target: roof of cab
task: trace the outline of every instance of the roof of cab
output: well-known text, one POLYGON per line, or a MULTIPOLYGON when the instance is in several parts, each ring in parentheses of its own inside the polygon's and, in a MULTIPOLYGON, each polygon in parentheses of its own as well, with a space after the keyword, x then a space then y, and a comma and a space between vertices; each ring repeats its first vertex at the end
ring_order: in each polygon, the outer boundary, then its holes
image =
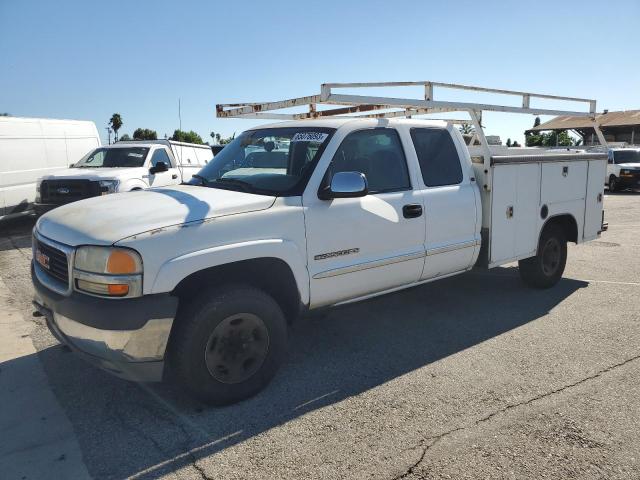
POLYGON ((388 126, 405 124, 437 127, 442 128, 446 128, 447 122, 442 120, 394 118, 392 119, 382 118, 334 117, 330 118, 307 120, 293 120, 251 127, 249 130, 253 130, 265 128, 300 127, 316 127, 339 128, 346 124, 359 123, 365 126, 377 125, 380 126, 388 126))

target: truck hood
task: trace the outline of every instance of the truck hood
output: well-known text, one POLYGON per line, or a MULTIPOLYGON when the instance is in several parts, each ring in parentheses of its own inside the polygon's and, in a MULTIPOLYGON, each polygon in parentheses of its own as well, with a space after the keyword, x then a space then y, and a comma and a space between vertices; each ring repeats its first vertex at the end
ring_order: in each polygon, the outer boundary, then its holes
POLYGON ((120 167, 118 168, 70 168, 58 170, 41 178, 44 180, 78 179, 79 178, 95 181, 109 179, 119 179, 122 177, 131 178, 134 172, 138 170, 145 171, 149 169, 142 167, 120 167))
POLYGON ((108 245, 131 236, 165 227, 200 221, 205 219, 266 209, 272 206, 275 201, 275 197, 190 185, 181 185, 172 187, 122 193, 92 198, 68 204, 55 209, 42 216, 35 226, 39 233, 53 240, 72 246, 85 244, 108 245))

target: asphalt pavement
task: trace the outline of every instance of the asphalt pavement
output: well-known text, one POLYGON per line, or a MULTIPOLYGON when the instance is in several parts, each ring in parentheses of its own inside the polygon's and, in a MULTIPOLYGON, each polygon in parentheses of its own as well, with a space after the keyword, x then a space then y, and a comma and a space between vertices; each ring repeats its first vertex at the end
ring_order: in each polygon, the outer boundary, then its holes
MULTIPOLYGON (((11 378, 17 389, 33 381, 29 372, 41 369, 44 381, 33 386, 50 400, 28 405, 33 417, 55 403, 73 434, 65 462, 97 479, 148 478, 240 479, 289 478, 459 479, 493 478, 623 479, 640 477, 640 197, 637 193, 606 194, 605 209, 610 228, 599 240, 570 248, 565 277, 554 289, 539 291, 524 287, 514 266, 477 271, 329 311, 326 316, 306 318, 293 328, 288 360, 270 386, 257 396, 234 406, 212 408, 199 404, 171 385, 141 385, 119 380, 87 364, 56 342, 30 306, 33 292, 29 276, 31 217, 0 223, 0 276, 5 290, 0 311, 18 312, 22 321, 11 327, 32 345, 0 359, 0 378, 11 378), (76 444, 82 455, 72 455, 76 444)), ((0 445, 0 464, 12 461, 6 454, 23 433, 16 437, 4 435, 0 445)), ((39 478, 37 473, 15 460, 10 478, 39 478)), ((13 342, 8 334, 0 342, 13 342)))

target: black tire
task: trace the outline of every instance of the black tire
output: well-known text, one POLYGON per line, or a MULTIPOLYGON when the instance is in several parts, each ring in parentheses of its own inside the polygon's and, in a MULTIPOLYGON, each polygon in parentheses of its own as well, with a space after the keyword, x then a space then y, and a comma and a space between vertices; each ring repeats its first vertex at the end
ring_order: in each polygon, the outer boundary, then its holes
POLYGON ((564 230, 557 225, 552 224, 545 227, 540 239, 536 256, 519 261, 519 270, 521 278, 528 286, 542 289, 549 288, 555 285, 561 278, 565 268, 567 257, 567 242, 564 230))
POLYGON ((611 192, 615 192, 619 190, 619 184, 618 179, 614 176, 616 175, 611 175, 609 179, 609 191, 611 192))
POLYGON ((264 388, 272 379, 285 357, 287 346, 287 324, 281 309, 274 299, 259 289, 244 285, 209 288, 180 308, 170 342, 168 356, 170 375, 185 386, 198 398, 207 404, 220 405, 234 403, 252 396, 264 388))

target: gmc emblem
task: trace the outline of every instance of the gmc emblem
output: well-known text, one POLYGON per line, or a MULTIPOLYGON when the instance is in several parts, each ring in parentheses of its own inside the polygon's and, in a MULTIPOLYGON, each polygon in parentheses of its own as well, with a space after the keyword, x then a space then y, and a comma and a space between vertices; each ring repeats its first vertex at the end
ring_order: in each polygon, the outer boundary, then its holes
POLYGON ((49 263, 49 257, 43 253, 38 249, 37 251, 36 249, 36 259, 37 261, 40 265, 48 270, 50 268, 49 263))

